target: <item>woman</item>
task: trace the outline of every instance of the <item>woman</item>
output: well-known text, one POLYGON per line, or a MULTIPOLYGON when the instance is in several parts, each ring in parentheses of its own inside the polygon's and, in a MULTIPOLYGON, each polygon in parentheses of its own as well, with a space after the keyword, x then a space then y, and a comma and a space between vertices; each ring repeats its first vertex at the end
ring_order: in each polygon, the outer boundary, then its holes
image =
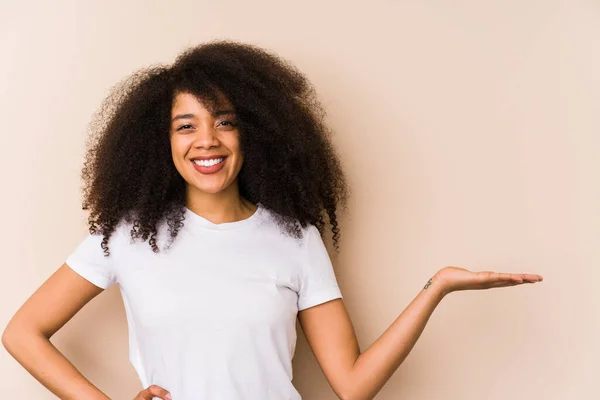
POLYGON ((529 274, 476 273, 454 267, 443 268, 432 277, 410 305, 374 344, 361 354, 322 238, 329 224, 336 251, 339 243, 338 211, 346 205, 348 189, 312 86, 296 68, 263 49, 241 43, 213 42, 184 51, 171 66, 154 67, 136 73, 112 92, 92 125, 92 134, 84 167, 84 208, 89 210, 90 233, 61 266, 19 309, 3 333, 3 345, 37 379, 61 399, 107 399, 106 395, 84 378, 70 362, 50 344, 49 338, 90 300, 114 283, 120 284, 129 326, 130 359, 145 388, 134 399, 300 399, 292 383, 292 359, 296 343, 295 321, 297 316, 308 341, 332 388, 341 399, 372 399, 407 356, 438 303, 452 291, 510 286, 540 281, 542 276, 529 274))

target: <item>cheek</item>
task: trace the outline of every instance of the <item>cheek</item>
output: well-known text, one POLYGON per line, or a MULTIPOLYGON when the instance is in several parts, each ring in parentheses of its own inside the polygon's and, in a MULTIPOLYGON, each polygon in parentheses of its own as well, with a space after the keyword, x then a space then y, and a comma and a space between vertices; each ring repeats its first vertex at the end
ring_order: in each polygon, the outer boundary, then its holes
POLYGON ((171 137, 170 141, 171 147, 171 151, 174 157, 182 158, 185 156, 187 147, 188 147, 188 139, 187 141, 185 137, 175 135, 171 137))
POLYGON ((171 145, 171 153, 173 161, 177 169, 183 166, 185 161, 186 149, 184 141, 180 140, 174 140, 172 139, 170 143, 171 145))
POLYGON ((244 157, 242 153, 239 148, 236 148, 235 151, 235 159, 236 161, 234 166, 235 170, 239 172, 244 162, 244 157))
POLYGON ((242 164, 244 160, 243 153, 241 149, 241 144, 237 135, 236 137, 232 139, 228 145, 229 149, 236 155, 237 163, 238 164, 242 164))

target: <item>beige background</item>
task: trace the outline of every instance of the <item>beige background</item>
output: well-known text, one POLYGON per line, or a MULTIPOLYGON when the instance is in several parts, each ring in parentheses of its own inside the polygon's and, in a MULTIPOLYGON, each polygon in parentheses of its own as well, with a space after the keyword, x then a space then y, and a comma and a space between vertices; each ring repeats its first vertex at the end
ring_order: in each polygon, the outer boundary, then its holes
MULTIPOLYGON (((362 347, 368 346, 391 323, 437 269, 450 264, 471 269, 542 273, 546 281, 540 285, 450 295, 439 307, 414 351, 376 398, 425 400, 584 399, 597 398, 600 322, 600 212, 600 156, 600 3, 592 0, 402 1, 115 1, 3 2, 0 9, 0 91, 2 202, 2 260, 0 268, 0 327, 4 327, 15 310, 63 261, 85 235, 85 215, 80 209, 80 172, 86 125, 110 86, 135 69, 152 63, 169 62, 186 46, 214 38, 240 39, 270 48, 296 63, 312 79, 325 103, 353 193, 349 216, 343 219, 342 253, 335 261, 339 280, 362 347)), ((114 287, 90 303, 52 340, 86 376, 115 399, 130 399, 141 388, 126 355, 126 324, 118 289, 114 287)), ((0 392, 5 399, 48 399, 55 398, 35 381, 2 349, 0 353, 0 392)), ((295 363, 295 383, 305 399, 335 399, 301 335, 295 363)))

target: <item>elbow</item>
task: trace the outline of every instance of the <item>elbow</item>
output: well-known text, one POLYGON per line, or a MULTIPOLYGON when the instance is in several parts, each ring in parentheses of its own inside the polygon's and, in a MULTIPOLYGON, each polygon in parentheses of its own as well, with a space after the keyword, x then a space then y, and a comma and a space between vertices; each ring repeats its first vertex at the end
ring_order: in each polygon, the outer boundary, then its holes
POLYGON ((341 400, 370 400, 374 397, 366 397, 364 396, 351 393, 346 393, 346 395, 338 395, 338 398, 341 400))
POLYGON ((375 397, 375 393, 369 391, 366 387, 358 385, 350 384, 344 387, 336 389, 335 392, 339 400, 371 400, 375 397))
POLYGON ((340 393, 338 396, 339 400, 363 400, 366 398, 357 396, 352 393, 340 393))
POLYGON ((336 390, 335 391, 337 396, 339 400, 367 400, 367 397, 364 396, 358 393, 360 392, 354 387, 350 385, 347 386, 336 390))
POLYGON ((14 335, 13 334, 10 324, 6 326, 4 330, 2 335, 1 340, 3 346, 10 354, 10 350, 12 346, 13 340, 14 335))
POLYGON ((1 341, 3 346, 11 355, 14 348, 19 336, 20 336, 13 324, 9 323, 5 328, 2 334, 1 341))
POLYGON ((20 347, 23 347, 22 344, 29 336, 28 334, 29 332, 11 321, 5 328, 2 334, 1 341, 4 348, 13 356, 17 352, 20 347))
POLYGON ((361 388, 360 379, 355 375, 351 372, 348 373, 343 375, 344 376, 337 375, 335 380, 330 380, 329 382, 331 387, 339 400, 366 400, 367 398, 363 395, 361 395, 361 388))

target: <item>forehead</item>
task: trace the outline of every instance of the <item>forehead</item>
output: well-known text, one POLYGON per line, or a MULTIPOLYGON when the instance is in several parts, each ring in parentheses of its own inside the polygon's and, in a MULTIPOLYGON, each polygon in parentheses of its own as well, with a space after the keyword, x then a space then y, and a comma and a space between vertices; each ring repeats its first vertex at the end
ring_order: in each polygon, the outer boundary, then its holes
POLYGON ((187 92, 179 92, 174 96, 172 110, 173 115, 181 111, 204 111, 213 114, 221 110, 234 110, 233 106, 227 98, 221 93, 217 94, 216 98, 202 98, 194 94, 187 92))

